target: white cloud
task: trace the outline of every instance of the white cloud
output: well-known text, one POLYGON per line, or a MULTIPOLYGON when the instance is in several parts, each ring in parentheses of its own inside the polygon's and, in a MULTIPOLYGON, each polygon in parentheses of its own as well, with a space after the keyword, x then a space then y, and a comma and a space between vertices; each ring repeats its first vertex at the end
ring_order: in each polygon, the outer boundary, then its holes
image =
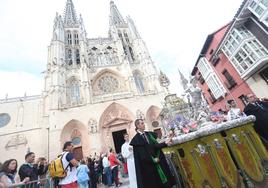
MULTIPOLYGON (((193 67, 208 34, 212 33, 230 21, 231 21, 243 0, 206 0, 198 1, 190 0, 186 1, 170 0, 165 1, 145 0, 114 0, 123 17, 130 15, 134 21, 141 36, 147 45, 152 57, 159 69, 164 70, 172 82, 171 87, 179 93, 177 70, 178 68, 187 76, 193 67)), ((28 94, 34 94, 37 89, 41 89, 39 82, 43 78, 36 76, 46 68, 47 48, 50 42, 52 34, 53 22, 56 12, 62 15, 65 7, 66 0, 48 0, 44 1, 38 0, 0 0, 0 21, 1 25, 0 46, 0 77, 5 79, 5 85, 1 85, 1 92, 6 93, 11 90, 13 78, 7 76, 15 76, 9 72, 25 72, 26 75, 33 74, 31 79, 37 79, 36 84, 29 89, 25 81, 21 81, 21 85, 16 88, 17 94, 21 95, 26 89, 28 94)), ((109 4, 110 0, 98 0, 94 1, 82 0, 73 0, 73 2, 78 16, 81 12, 89 38, 96 37, 107 37, 109 22, 109 4)), ((16 76, 21 74, 14 73, 16 76)), ((23 75, 20 79, 24 79, 23 75)), ((4 95, 0 94, 0 98, 4 95)))
POLYGON ((0 98, 5 98, 8 94, 8 98, 19 97, 21 97, 25 95, 40 95, 43 87, 43 79, 42 79, 37 76, 24 72, 6 72, 0 71, 0 84, 1 88, 0 93, 0 98), (5 90, 1 89, 5 87, 5 90))

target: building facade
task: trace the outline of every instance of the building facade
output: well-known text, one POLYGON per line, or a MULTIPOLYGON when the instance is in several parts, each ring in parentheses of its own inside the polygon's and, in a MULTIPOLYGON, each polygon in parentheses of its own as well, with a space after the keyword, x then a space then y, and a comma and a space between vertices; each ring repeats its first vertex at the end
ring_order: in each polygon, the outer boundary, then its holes
POLYGON ((216 57, 220 53, 224 53, 241 77, 249 86, 254 93, 259 97, 268 97, 268 84, 267 80, 268 76, 268 10, 268 0, 247 0, 243 2, 243 3, 237 13, 234 20, 215 54, 216 57))
POLYGON ((205 96, 212 110, 218 111, 219 109, 226 110, 226 101, 230 99, 235 100, 239 108, 243 109, 246 103, 245 95, 249 93, 254 93, 259 97, 268 97, 268 84, 267 80, 268 76, 268 49, 267 42, 268 34, 267 30, 268 8, 268 0, 244 0, 232 22, 215 33, 209 35, 204 45, 192 74, 197 76, 199 80, 199 85, 205 93, 205 96), (217 41, 217 44, 213 43, 213 41, 217 41))
POLYGON ((209 35, 208 36, 204 45, 201 51, 195 66, 191 74, 196 77, 198 81, 198 86, 202 89, 204 96, 212 111, 220 111, 218 110, 227 111, 228 109, 227 104, 227 100, 232 99, 236 101, 239 108, 244 109, 244 94, 247 93, 252 92, 247 84, 240 76, 224 54, 223 53, 219 54, 216 59, 213 55, 213 52, 216 50, 227 30, 230 24, 224 26, 215 32, 209 35))
POLYGON ((1 153, 6 153, 5 157, 0 155, 0 161, 16 156, 20 162, 23 161, 25 153, 29 151, 35 152, 37 156, 44 156, 51 160, 60 153, 64 142, 71 140, 75 145, 75 153, 78 158, 84 157, 106 150, 111 147, 115 148, 118 153, 123 142, 123 133, 128 132, 132 138, 135 133, 135 128, 133 123, 136 118, 145 118, 147 122, 147 128, 152 130, 159 127, 158 118, 165 93, 164 88, 159 85, 159 74, 144 42, 140 36, 131 17, 123 18, 113 1, 110 2, 110 17, 108 37, 104 38, 87 38, 87 34, 82 17, 77 16, 72 0, 67 0, 63 17, 57 13, 54 20, 53 35, 48 51, 47 69, 44 74, 44 89, 41 96, 35 96, 1 100, 0 111, 0 140, 2 144, 0 148, 1 153))

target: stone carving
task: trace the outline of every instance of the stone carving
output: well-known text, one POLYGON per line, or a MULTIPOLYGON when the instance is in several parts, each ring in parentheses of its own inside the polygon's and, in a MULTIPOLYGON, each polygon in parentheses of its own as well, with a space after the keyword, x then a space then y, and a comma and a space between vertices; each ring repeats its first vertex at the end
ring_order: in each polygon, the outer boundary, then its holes
POLYGON ((137 119, 141 119, 145 120, 145 116, 143 112, 142 111, 138 109, 136 112, 136 117, 137 119))
POLYGON ((119 60, 117 56, 117 53, 118 52, 114 51, 111 47, 104 50, 100 50, 96 48, 92 48, 88 54, 89 58, 89 63, 91 67, 97 67, 112 66, 120 64, 119 60))
POLYGON ((118 108, 114 108, 113 112, 112 110, 111 113, 112 117, 118 117, 119 113, 120 113, 118 108))
POLYGON ((102 116, 101 117, 100 121, 100 125, 107 128, 113 126, 124 123, 128 123, 132 121, 133 121, 131 117, 131 116, 126 108, 116 103, 112 103, 104 112, 102 116))
POLYGON ((98 90, 99 90, 104 94, 112 93, 115 92, 119 91, 119 83, 118 79, 111 75, 106 75, 108 76, 104 76, 100 78, 97 82, 97 86, 98 90))
POLYGON ((16 148, 20 145, 26 145, 28 142, 25 135, 23 134, 18 134, 16 135, 11 137, 7 143, 5 147, 7 149, 12 148, 16 148))
POLYGON ((150 122, 157 121, 158 121, 159 116, 161 109, 156 106, 152 105, 154 106, 151 106, 148 110, 146 114, 146 120, 150 122))
POLYGON ((97 121, 95 119, 91 118, 88 123, 88 127, 89 133, 97 133, 98 132, 97 127, 97 121))
POLYGON ((105 124, 109 122, 116 117, 112 116, 112 113, 111 112, 105 116, 104 121, 105 124))
POLYGON ((128 119, 129 117, 129 115, 127 113, 123 112, 121 112, 121 118, 124 119, 128 119))
POLYGON ((81 137, 81 133, 78 129, 74 129, 71 135, 71 139, 78 137, 81 137))
POLYGON ((160 70, 159 81, 161 86, 165 88, 166 88, 167 92, 168 90, 168 86, 170 85, 170 81, 166 75, 161 71, 160 70))
POLYGON ((24 106, 23 101, 21 101, 18 106, 18 110, 16 122, 16 126, 18 127, 22 127, 23 126, 24 114, 24 106))

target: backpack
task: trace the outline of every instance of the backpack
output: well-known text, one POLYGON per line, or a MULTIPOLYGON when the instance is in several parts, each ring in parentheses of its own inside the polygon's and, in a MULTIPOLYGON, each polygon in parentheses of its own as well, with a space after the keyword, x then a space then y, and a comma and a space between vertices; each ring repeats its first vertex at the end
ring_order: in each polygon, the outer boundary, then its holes
POLYGON ((69 164, 67 166, 64 170, 64 168, 62 160, 63 157, 66 153, 67 152, 63 153, 57 157, 57 158, 50 162, 49 167, 48 165, 48 170, 51 177, 54 178, 62 178, 66 177, 67 174, 66 169, 68 168, 69 164))

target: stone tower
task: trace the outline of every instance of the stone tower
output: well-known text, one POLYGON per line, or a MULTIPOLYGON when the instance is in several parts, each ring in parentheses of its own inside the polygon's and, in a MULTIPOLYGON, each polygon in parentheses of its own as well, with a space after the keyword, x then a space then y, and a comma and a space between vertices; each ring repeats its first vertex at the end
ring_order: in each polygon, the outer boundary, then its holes
POLYGON ((51 42, 48 48, 48 53, 47 70, 45 74, 45 86, 43 96, 45 107, 45 115, 51 110, 57 110, 100 102, 100 98, 111 95, 118 94, 133 96, 160 93, 163 91, 158 82, 158 73, 144 42, 141 38, 132 19, 128 16, 125 20, 121 15, 113 1, 110 2, 110 26, 109 33, 107 38, 94 38, 88 39, 81 14, 78 19, 72 0, 67 0, 63 17, 57 13, 54 20, 53 35, 51 42))
MULTIPOLYGON (((147 119, 147 129, 152 129, 157 127, 152 126, 152 122, 158 121, 158 116, 164 96, 164 89, 160 85, 158 79, 159 74, 152 60, 145 44, 137 30, 133 20, 128 16, 125 20, 121 15, 113 1, 110 2, 110 15, 108 36, 103 38, 87 38, 87 34, 82 17, 77 15, 72 0, 67 0, 63 16, 56 14, 54 21, 52 40, 48 48, 48 54, 47 69, 45 73, 45 86, 42 94, 43 114, 43 124, 49 131, 49 152, 51 156, 55 156, 63 143, 68 140, 73 140, 77 143, 77 147, 83 147, 80 151, 80 155, 87 155, 92 151, 98 151, 103 147, 114 147, 118 151, 120 139, 123 132, 129 132, 132 137, 135 133, 133 123, 136 117, 142 116, 147 119)), ((155 122, 154 125, 160 125, 155 122)))

